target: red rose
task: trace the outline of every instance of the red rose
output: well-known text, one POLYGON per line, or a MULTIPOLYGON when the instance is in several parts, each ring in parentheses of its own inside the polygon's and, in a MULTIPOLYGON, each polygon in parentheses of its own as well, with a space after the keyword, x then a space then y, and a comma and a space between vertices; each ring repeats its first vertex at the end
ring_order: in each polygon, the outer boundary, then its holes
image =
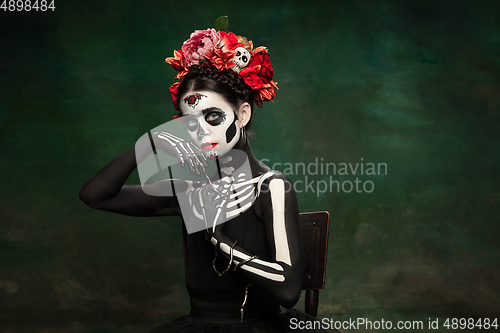
POLYGON ((265 50, 254 54, 249 63, 246 67, 252 67, 260 65, 261 66, 260 70, 257 74, 264 83, 268 83, 273 79, 274 72, 270 58, 267 53, 267 50, 265 50))
POLYGON ((249 73, 245 75, 244 74, 243 78, 246 84, 250 86, 253 89, 259 89, 262 87, 263 83, 261 79, 256 74, 252 73, 249 73))
POLYGON ((240 42, 235 34, 231 32, 227 33, 223 31, 220 32, 221 40, 220 47, 225 51, 230 51, 234 50, 238 47, 242 47, 245 45, 241 42, 240 42))
POLYGON ((178 103, 177 105, 178 91, 178 87, 180 83, 181 82, 175 82, 169 89, 169 90, 171 94, 172 99, 174 106, 175 109, 178 110, 179 110, 178 103))

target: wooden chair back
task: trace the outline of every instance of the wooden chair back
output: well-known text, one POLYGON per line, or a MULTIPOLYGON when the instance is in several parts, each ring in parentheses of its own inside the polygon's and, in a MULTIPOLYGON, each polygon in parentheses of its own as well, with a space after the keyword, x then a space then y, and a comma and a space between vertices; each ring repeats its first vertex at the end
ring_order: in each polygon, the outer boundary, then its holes
POLYGON ((305 312, 310 315, 316 318, 319 300, 319 290, 324 289, 326 271, 327 255, 329 227, 329 213, 326 211, 321 211, 317 212, 300 213, 299 220, 304 252, 305 252, 305 265, 302 290, 306 290, 305 301, 305 312))

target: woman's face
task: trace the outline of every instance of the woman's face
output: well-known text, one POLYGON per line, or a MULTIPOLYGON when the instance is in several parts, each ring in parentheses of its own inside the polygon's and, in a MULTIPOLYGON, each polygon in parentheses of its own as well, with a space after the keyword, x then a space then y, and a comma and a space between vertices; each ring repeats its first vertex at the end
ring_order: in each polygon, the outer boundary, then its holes
POLYGON ((207 91, 188 92, 183 96, 179 103, 180 109, 183 115, 182 119, 193 142, 210 158, 217 156, 222 156, 232 149, 238 141, 240 137, 240 122, 231 105, 218 93, 207 91))

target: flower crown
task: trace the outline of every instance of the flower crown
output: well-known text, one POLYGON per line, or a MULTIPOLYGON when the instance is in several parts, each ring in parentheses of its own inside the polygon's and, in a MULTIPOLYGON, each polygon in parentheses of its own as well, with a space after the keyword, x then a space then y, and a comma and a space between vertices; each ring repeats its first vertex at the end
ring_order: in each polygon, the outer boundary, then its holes
POLYGON ((197 30, 191 34, 189 39, 184 42, 181 50, 174 50, 174 57, 169 57, 164 60, 179 72, 174 78, 174 82, 169 89, 175 109, 179 110, 177 102, 179 86, 186 74, 201 67, 213 67, 220 71, 231 69, 239 74, 250 87, 255 91, 254 102, 261 108, 264 101, 274 101, 275 92, 278 88, 277 83, 272 80, 274 72, 267 48, 262 46, 254 49, 252 41, 248 41, 246 37, 237 36, 233 33, 224 31, 227 26, 227 17, 219 17, 216 22, 216 27, 219 25, 219 29, 197 30), (223 18, 223 25, 219 23, 223 18))

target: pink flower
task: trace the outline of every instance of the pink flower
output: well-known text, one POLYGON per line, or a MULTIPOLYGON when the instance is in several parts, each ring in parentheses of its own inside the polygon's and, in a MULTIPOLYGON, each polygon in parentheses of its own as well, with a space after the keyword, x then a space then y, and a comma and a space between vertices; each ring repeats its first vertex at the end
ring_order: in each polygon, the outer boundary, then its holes
POLYGON ((199 65, 200 60, 204 59, 206 53, 210 52, 213 48, 218 46, 221 40, 220 34, 214 29, 209 29, 205 30, 197 30, 191 34, 189 40, 185 41, 181 49, 184 56, 184 61, 187 68, 193 65, 199 65))

